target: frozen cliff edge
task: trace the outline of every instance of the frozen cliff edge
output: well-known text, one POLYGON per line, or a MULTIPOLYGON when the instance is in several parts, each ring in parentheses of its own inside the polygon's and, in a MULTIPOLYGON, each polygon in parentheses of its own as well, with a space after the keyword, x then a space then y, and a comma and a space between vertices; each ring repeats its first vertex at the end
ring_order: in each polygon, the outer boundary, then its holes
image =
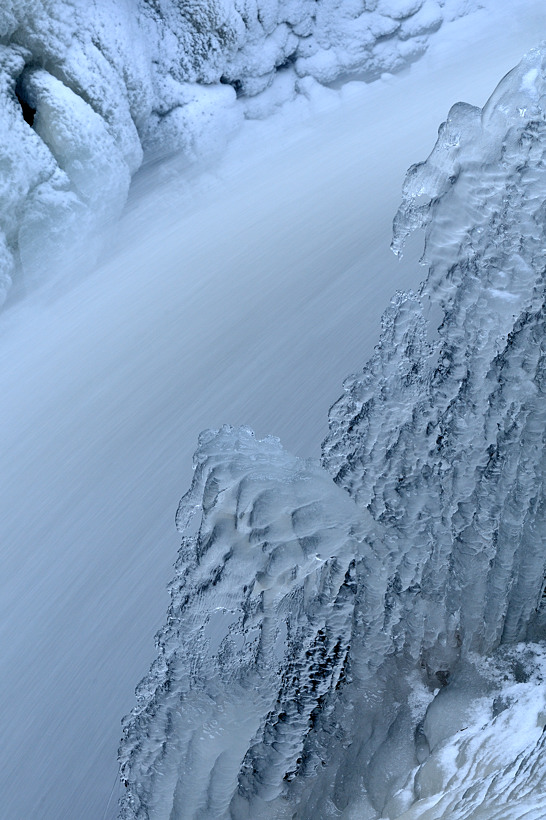
POLYGON ((126 790, 121 809, 122 819, 341 818, 426 818, 540 820, 546 814, 544 748, 546 718, 544 672, 546 536, 544 485, 545 463, 546 49, 535 49, 502 81, 483 110, 460 104, 452 109, 429 159, 408 172, 402 205, 395 221, 395 251, 413 228, 424 227, 428 275, 418 293, 397 293, 384 316, 380 342, 365 369, 345 382, 345 394, 330 411, 330 433, 323 446, 323 468, 289 457, 275 440, 255 441, 249 431, 228 429, 204 434, 197 450, 195 480, 178 513, 184 540, 173 585, 167 625, 158 637, 159 658, 139 688, 137 707, 125 721, 119 761, 126 790))
POLYGON ((14 279, 21 291, 43 280, 67 252, 88 244, 91 231, 116 218, 125 202, 131 178, 140 165, 144 154, 182 151, 190 160, 215 152, 246 117, 264 116, 284 101, 309 92, 313 82, 330 83, 341 77, 372 79, 385 71, 393 72, 421 56, 429 38, 444 21, 473 6, 460 0, 376 0, 372 2, 336 0, 206 0, 184 3, 175 0, 5 0, 0 9, 0 305, 6 298, 14 279))

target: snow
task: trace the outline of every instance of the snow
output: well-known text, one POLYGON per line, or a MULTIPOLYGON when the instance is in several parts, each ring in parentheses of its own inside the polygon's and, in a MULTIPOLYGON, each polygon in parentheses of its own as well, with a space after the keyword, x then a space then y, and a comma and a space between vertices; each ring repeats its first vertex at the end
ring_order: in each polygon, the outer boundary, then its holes
MULTIPOLYGON (((325 430, 326 408, 338 394, 341 378, 365 361, 377 336, 380 313, 397 286, 416 285, 422 271, 412 268, 410 248, 404 269, 389 258, 390 225, 406 167, 428 154, 437 125, 457 98, 479 105, 544 28, 544 12, 534 3, 520 3, 514 11, 496 8, 437 32, 438 42, 410 72, 363 88, 355 84, 299 100, 296 112, 267 123, 247 123, 222 164, 195 180, 175 163, 145 168, 135 180, 134 194, 100 269, 81 283, 34 293, 5 313, 1 319, 2 446, 1 504, 5 535, 1 583, 2 700, 5 710, 0 783, 7 818, 115 817, 116 752, 120 719, 133 705, 133 688, 153 659, 153 634, 163 620, 167 599, 164 589, 179 542, 171 521, 182 489, 190 483, 192 454, 199 430, 228 422, 250 424, 262 436, 273 432, 297 455, 316 455, 325 430), (262 154, 251 153, 258 139, 262 154)), ((21 161, 32 164, 34 155, 21 137, 21 161)), ((2 25, 13 25, 3 7, 2 25)))
MULTIPOLYGON (((466 719, 456 732, 450 732, 432 753, 427 761, 410 773, 407 784, 413 784, 420 798, 404 811, 384 815, 402 820, 431 820, 438 817, 452 817, 467 820, 540 820, 544 815, 544 780, 546 775, 543 756, 546 696, 544 646, 530 644, 517 646, 486 661, 477 661, 477 667, 489 682, 489 691, 482 696, 465 694, 466 719), (515 672, 523 657, 527 666, 524 674, 515 672)), ((404 797, 404 791, 413 791, 411 786, 399 794, 400 808, 404 797)))
POLYGON ((145 156, 158 158, 179 151, 190 161, 220 152, 246 117, 266 117, 279 104, 307 91, 309 78, 325 83, 350 75, 372 79, 387 71, 399 70, 425 52, 430 36, 441 26, 445 14, 436 0, 414 3, 401 9, 396 5, 368 6, 360 0, 304 0, 202 0, 182 5, 172 0, 91 0, 12 1, 0 13, 1 93, 0 124, 2 139, 3 174, 11 193, 0 196, 1 234, 0 300, 6 297, 14 279, 16 294, 46 280, 88 242, 91 231, 120 215, 132 177, 145 156), (34 122, 24 122, 24 107, 35 113, 34 122), (38 250, 47 248, 45 264, 38 250))

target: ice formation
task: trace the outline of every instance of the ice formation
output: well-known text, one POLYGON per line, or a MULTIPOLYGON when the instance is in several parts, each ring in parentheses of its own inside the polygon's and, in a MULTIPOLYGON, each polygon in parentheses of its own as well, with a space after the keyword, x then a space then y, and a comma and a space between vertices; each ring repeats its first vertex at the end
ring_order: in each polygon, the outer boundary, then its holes
MULTIPOLYGON (((261 816, 266 803, 276 798, 301 765, 305 735, 319 713, 327 712, 345 675, 351 629, 355 559, 361 549, 353 531, 356 509, 347 496, 318 465, 306 464, 283 451, 277 438, 256 442, 251 431, 226 429, 201 436, 192 488, 179 505, 178 524, 186 532, 190 517, 200 510, 198 534, 184 537, 171 594, 167 625, 159 637, 162 654, 137 693, 139 703, 128 728, 124 755, 139 759, 145 737, 146 774, 142 769, 121 815, 125 817, 225 817, 235 793, 244 816, 261 816)), ((130 777, 128 765, 123 776, 130 777)))
POLYGON ((336 480, 387 529, 392 582, 401 591, 416 583, 421 588, 419 606, 407 606, 395 595, 396 620, 420 619, 425 637, 423 649, 434 657, 433 666, 449 668, 460 646, 486 653, 503 641, 523 640, 541 597, 544 562, 544 435, 546 416, 544 397, 544 325, 545 195, 544 50, 535 50, 503 80, 482 111, 460 103, 452 108, 429 160, 409 170, 402 205, 395 219, 394 249, 399 253, 408 232, 417 226, 426 226, 425 260, 430 270, 419 294, 397 294, 383 318, 383 332, 375 354, 362 373, 346 381, 344 397, 330 410, 330 434, 323 447, 323 462, 336 480), (408 550, 408 532, 416 548, 408 550))
POLYGON ((418 293, 397 293, 384 316, 380 342, 365 369, 345 382, 345 394, 330 411, 330 433, 323 446, 323 468, 291 458, 273 438, 257 443, 249 431, 226 428, 201 436, 194 482, 181 504, 178 520, 185 537, 172 587, 168 621, 158 640, 159 658, 138 689, 138 706, 125 721, 120 757, 125 792, 121 809, 122 820, 212 818, 375 818, 534 819, 545 817, 543 731, 546 721, 544 639, 545 511, 544 493, 545 375, 544 297, 546 186, 546 49, 536 49, 502 81, 483 110, 460 104, 452 108, 429 160, 409 170, 395 228, 394 249, 399 252, 409 231, 424 226, 428 276, 418 293))
POLYGON ((116 217, 125 201, 131 177, 142 163, 143 151, 157 154, 181 149, 190 159, 216 150, 245 116, 262 116, 298 93, 308 93, 313 82, 330 83, 339 77, 359 76, 370 80, 385 71, 392 72, 418 57, 442 22, 473 6, 460 0, 214 0, 183 2, 172 0, 4 0, 0 10, 0 302, 5 299, 16 271, 20 289, 45 278, 45 259, 51 269, 69 245, 73 252, 79 243, 87 244, 90 228, 116 217))
MULTIPOLYGON (((459 723, 453 733, 436 744, 422 764, 411 771, 405 785, 392 801, 392 809, 409 804, 409 809, 387 815, 402 820, 436 820, 441 817, 467 820, 540 820, 545 812, 546 759, 544 755, 546 711, 546 669, 544 647, 533 644, 523 644, 499 652, 485 662, 477 661, 474 671, 481 673, 481 683, 486 693, 472 696, 465 686, 466 679, 459 680, 459 692, 450 693, 448 688, 441 691, 447 698, 438 697, 434 705, 445 713, 454 707, 459 723)), ((427 715, 423 729, 430 732, 439 715, 427 715)))

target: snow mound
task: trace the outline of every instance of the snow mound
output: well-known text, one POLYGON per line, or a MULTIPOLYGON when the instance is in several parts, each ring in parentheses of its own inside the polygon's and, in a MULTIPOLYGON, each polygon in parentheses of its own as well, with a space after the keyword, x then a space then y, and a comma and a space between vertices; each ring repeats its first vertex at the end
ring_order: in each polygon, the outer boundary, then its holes
MULTIPOLYGON (((460 711, 458 717, 464 719, 454 732, 438 743, 424 763, 411 772, 406 785, 391 801, 391 811, 385 817, 401 820, 433 820, 444 817, 462 820, 543 820, 546 808, 544 790, 546 782, 546 688, 545 684, 546 662, 544 646, 525 644, 498 654, 486 663, 478 661, 477 666, 491 687, 486 695, 466 700, 464 713, 460 711), (409 803, 407 810, 398 811, 405 802, 409 803)), ((443 703, 441 695, 437 699, 437 712, 446 712, 453 706, 448 696, 443 703)), ((448 695, 447 689, 441 693, 448 695)))

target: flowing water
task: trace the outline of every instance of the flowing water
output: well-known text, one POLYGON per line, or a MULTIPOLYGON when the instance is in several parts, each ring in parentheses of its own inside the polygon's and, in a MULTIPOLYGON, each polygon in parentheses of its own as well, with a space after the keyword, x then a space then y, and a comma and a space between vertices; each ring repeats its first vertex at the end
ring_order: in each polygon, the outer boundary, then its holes
POLYGON ((546 31, 546 13, 535 3, 521 2, 509 11, 481 12, 441 30, 426 57, 403 74, 368 85, 352 83, 338 92, 329 91, 264 123, 249 123, 222 158, 199 172, 186 169, 174 158, 139 172, 122 223, 109 235, 101 264, 78 283, 76 275, 13 306, 0 320, 0 368, 2 572, 0 578, 1 693, 4 711, 0 768, 1 817, 10 820, 115 817, 117 800, 116 757, 120 718, 133 706, 133 689, 153 658, 153 634, 162 622, 168 599, 165 590, 178 545, 173 513, 191 478, 191 456, 200 429, 227 423, 250 425, 259 435, 276 434, 294 454, 317 457, 326 428, 328 406, 339 396, 342 378, 365 362, 377 338, 380 314, 396 288, 416 286, 422 275, 414 247, 400 264, 389 251, 390 229, 406 167, 426 157, 450 105, 460 99, 482 106, 498 81, 546 31))

